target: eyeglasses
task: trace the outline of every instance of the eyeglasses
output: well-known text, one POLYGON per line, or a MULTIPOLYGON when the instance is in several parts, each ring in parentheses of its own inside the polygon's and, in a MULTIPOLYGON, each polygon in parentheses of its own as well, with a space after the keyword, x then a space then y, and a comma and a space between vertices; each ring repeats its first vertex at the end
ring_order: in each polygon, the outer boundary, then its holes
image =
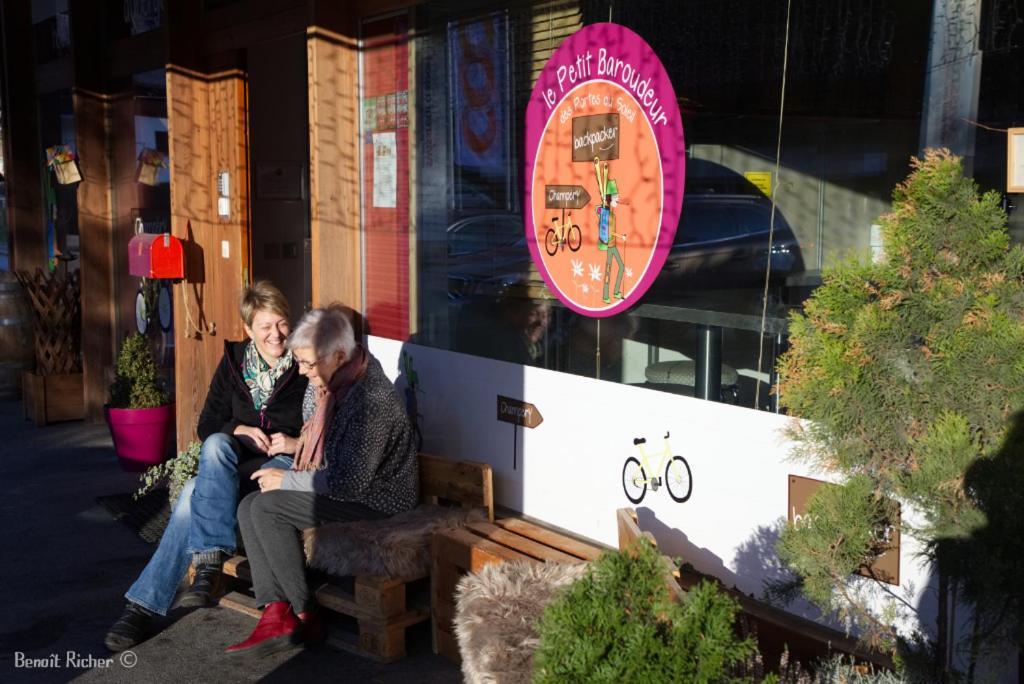
POLYGON ((317 366, 322 357, 317 357, 312 361, 308 361, 300 359, 296 359, 297 362, 301 369, 309 371, 317 366))

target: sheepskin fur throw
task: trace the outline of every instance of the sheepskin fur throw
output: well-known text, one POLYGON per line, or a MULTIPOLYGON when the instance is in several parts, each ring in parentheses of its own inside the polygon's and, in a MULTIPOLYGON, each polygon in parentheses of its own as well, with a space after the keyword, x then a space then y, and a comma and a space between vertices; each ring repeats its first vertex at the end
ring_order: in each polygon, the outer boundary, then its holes
POLYGON ((465 681, 471 684, 526 684, 531 681, 534 652, 540 642, 535 627, 545 608, 557 592, 582 576, 587 570, 587 564, 538 563, 527 561, 512 561, 489 565, 476 573, 464 576, 458 583, 456 591, 456 613, 454 624, 462 662, 462 670, 465 681))
POLYGON ((399 577, 413 577, 428 574, 430 569, 430 539, 435 530, 463 526, 470 522, 486 520, 486 512, 482 509, 454 508, 423 504, 414 509, 380 520, 327 523, 304 532, 304 545, 308 565, 336 576, 369 575, 383 575, 399 577))

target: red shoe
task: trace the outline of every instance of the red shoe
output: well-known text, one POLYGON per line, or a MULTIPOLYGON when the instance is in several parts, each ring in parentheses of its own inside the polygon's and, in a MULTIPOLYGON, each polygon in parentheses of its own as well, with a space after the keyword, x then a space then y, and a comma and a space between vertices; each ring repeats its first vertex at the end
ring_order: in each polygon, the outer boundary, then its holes
POLYGON ((326 629, 323 620, 321 611, 315 608, 311 610, 302 612, 297 616, 301 624, 301 630, 304 643, 310 646, 317 646, 323 643, 326 638, 326 629))
POLYGON ((267 655, 302 643, 302 625, 287 601, 276 601, 267 604, 264 608, 262 615, 251 635, 244 641, 226 648, 227 654, 252 653, 267 655))

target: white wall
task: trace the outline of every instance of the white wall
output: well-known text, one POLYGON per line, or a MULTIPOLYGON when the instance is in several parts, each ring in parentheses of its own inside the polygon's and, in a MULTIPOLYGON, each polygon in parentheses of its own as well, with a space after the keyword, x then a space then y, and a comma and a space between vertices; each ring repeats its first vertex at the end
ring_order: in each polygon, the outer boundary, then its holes
MULTIPOLYGON (((494 471, 496 503, 611 546, 618 542, 614 511, 631 505, 622 488, 622 468, 626 457, 637 454, 632 439, 645 436, 651 457, 661 453, 664 432, 669 431, 672 450, 687 459, 695 482, 690 500, 676 504, 663 489, 648 492, 637 508, 642 528, 652 530, 663 551, 760 597, 764 580, 782 574, 773 549, 780 521, 786 517, 789 474, 819 476, 791 458, 791 445, 783 433, 789 419, 779 415, 497 361, 370 336, 367 346, 401 390, 406 384, 400 362, 401 353, 409 354, 419 381, 418 403, 425 450, 447 457, 488 462, 494 471), (535 430, 497 421, 496 399, 498 394, 534 403, 544 418, 535 430)), ((901 587, 891 588, 912 607, 922 606, 925 625, 934 623, 928 569, 914 558, 918 547, 904 534, 901 557, 901 587)), ((814 611, 804 604, 789 609, 813 617, 814 611)), ((904 619, 900 628, 911 630, 916 620, 904 619)))

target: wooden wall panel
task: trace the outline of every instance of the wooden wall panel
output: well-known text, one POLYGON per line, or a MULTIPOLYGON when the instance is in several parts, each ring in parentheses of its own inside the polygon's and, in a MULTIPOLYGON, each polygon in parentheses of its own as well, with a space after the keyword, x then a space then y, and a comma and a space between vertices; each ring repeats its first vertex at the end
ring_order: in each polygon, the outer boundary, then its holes
POLYGON ((79 166, 82 180, 77 189, 80 248, 82 328, 83 387, 86 416, 88 420, 101 420, 107 390, 104 369, 112 364, 116 337, 114 324, 116 303, 114 282, 113 245, 114 230, 111 173, 107 144, 111 105, 109 97, 77 89, 74 94, 74 108, 76 120, 76 143, 80 159, 79 166))
POLYGON ((308 33, 307 51, 309 63, 310 176, 312 269, 312 298, 314 307, 338 301, 359 310, 362 305, 359 190, 358 60, 355 40, 321 28, 311 28, 308 33))
POLYGON ((171 66, 167 70, 168 121, 170 154, 172 232, 186 242, 186 281, 174 287, 177 424, 179 449, 195 438, 195 427, 214 371, 222 356, 224 340, 242 340, 244 334, 236 305, 248 263, 244 248, 249 221, 249 198, 247 149, 246 84, 244 75, 238 71, 206 75, 171 66), (219 169, 230 173, 231 216, 227 219, 217 216, 216 176, 219 169))

